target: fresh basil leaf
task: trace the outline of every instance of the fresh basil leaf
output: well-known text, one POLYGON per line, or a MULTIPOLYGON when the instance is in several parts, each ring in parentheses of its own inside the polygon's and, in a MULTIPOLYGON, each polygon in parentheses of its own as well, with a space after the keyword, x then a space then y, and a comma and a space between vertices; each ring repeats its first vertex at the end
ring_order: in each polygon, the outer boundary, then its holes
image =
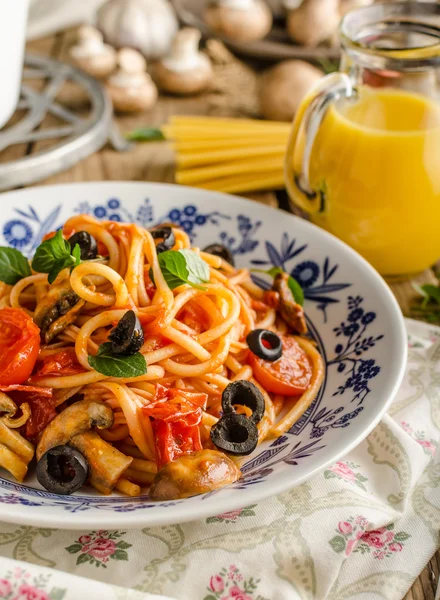
POLYGON ((210 278, 210 274, 209 267, 205 261, 192 251, 187 249, 182 249, 178 251, 181 255, 183 255, 186 261, 186 265, 188 272, 188 283, 193 284, 199 285, 203 283, 207 283, 210 278))
POLYGON ((78 266, 81 262, 81 250, 79 245, 77 242, 74 247, 71 253, 73 257, 75 260, 75 266, 78 266))
POLYGON ((421 288, 426 295, 427 295, 429 299, 434 301, 439 304, 440 304, 440 288, 432 284, 425 284, 421 286, 421 288))
POLYGON ((209 266, 197 255, 193 251, 183 249, 178 251, 171 250, 160 253, 158 256, 159 265, 163 275, 171 290, 181 285, 186 283, 194 287, 200 287, 199 284, 209 281, 209 266))
POLYGON ((125 378, 139 377, 147 372, 147 366, 144 356, 139 352, 130 356, 119 355, 111 352, 112 343, 107 342, 100 345, 96 356, 89 355, 88 360, 91 367, 100 373, 110 377, 125 378))
POLYGON ((62 231, 58 230, 54 237, 44 241, 37 247, 32 263, 32 268, 36 271, 42 273, 48 273, 48 279, 49 283, 53 283, 59 273, 65 268, 77 266, 81 262, 79 246, 75 245, 72 256, 70 244, 63 238, 62 231))
MULTIPOLYGON (((303 306, 304 302, 304 293, 302 288, 300 284, 290 274, 287 282, 288 286, 293 295, 295 302, 301 306, 303 306)), ((259 269, 251 269, 252 272, 257 272, 266 274, 274 278, 278 274, 284 271, 279 267, 273 267, 267 270, 259 269)))
POLYGON ((295 302, 301 306, 303 306, 304 302, 304 293, 302 288, 300 284, 291 276, 289 276, 288 281, 288 286, 292 293, 294 298, 295 302))
POLYGON ((160 129, 156 128, 145 127, 136 129, 126 134, 126 139, 134 141, 160 141, 166 139, 164 135, 160 129))
POLYGON ((48 274, 48 279, 49 285, 53 283, 60 272, 66 268, 74 266, 74 259, 70 256, 63 260, 59 260, 54 263, 51 269, 48 274))
POLYGON ((19 280, 32 274, 28 261, 21 252, 16 249, 8 247, 0 247, 0 281, 1 281, 9 285, 15 285, 19 280))
POLYGON ((278 274, 283 272, 284 271, 280 268, 282 267, 272 267, 272 268, 267 270, 266 273, 270 276, 274 277, 278 274))

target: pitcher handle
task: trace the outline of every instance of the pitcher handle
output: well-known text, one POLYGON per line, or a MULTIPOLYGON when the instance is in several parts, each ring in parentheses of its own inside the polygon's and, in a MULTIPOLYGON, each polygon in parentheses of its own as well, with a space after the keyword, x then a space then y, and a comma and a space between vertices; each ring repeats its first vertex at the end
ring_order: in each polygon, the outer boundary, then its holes
POLYGON ((294 119, 289 138, 284 164, 284 176, 287 191, 292 201, 309 214, 319 212, 323 209, 321 193, 310 186, 309 175, 310 158, 316 136, 323 120, 331 103, 343 97, 347 98, 353 96, 355 89, 348 75, 338 72, 327 75, 315 86, 302 102, 294 119), (300 160, 295 161, 301 165, 299 174, 295 172, 294 157, 298 147, 298 143, 303 138, 304 146, 300 160))

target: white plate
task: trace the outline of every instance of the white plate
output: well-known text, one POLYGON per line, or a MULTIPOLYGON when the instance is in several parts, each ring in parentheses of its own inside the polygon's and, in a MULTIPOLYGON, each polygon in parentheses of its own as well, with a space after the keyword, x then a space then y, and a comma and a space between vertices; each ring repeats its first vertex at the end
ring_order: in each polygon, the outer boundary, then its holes
POLYGON ((118 496, 104 497, 87 490, 71 496, 60 496, 45 492, 31 476, 24 484, 18 484, 0 470, 0 520, 40 526, 71 528, 125 528, 176 523, 212 516, 254 503, 297 485, 340 458, 362 441, 378 422, 391 402, 402 379, 406 358, 406 337, 403 320, 397 303, 386 284, 367 262, 339 240, 307 222, 284 212, 232 196, 172 185, 109 182, 37 187, 1 195, 0 244, 10 244, 31 257, 45 233, 59 226, 73 214, 87 212, 98 218, 133 221, 147 227, 164 220, 179 223, 200 247, 218 241, 230 247, 239 266, 267 268, 273 265, 281 266, 295 277, 304 287, 306 299, 305 307, 310 327, 326 363, 326 378, 316 401, 286 435, 261 445, 244 465, 242 480, 222 490, 188 499, 169 502, 153 502, 146 496, 136 499, 118 496))

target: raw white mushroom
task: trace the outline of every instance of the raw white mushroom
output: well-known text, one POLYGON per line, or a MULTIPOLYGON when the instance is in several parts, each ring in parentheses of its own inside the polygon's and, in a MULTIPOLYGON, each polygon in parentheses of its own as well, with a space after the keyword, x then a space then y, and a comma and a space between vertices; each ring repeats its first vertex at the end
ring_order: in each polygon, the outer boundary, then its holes
POLYGON ((286 60, 267 70, 262 77, 260 91, 260 106, 262 114, 266 119, 280 121, 291 121, 293 118, 302 100, 310 90, 321 78, 325 74, 317 68, 306 62, 298 60, 286 60))
POLYGON ((149 109, 156 103, 158 95, 157 89, 150 76, 146 71, 146 62, 143 56, 136 50, 129 48, 124 48, 119 51, 117 56, 119 69, 107 80, 106 88, 112 100, 113 104, 115 110, 121 112, 141 112, 149 109))
POLYGON ((77 44, 70 49, 70 55, 76 65, 91 75, 97 78, 106 78, 112 73, 116 66, 116 51, 110 46, 103 43, 103 34, 92 26, 84 25, 78 30, 78 39, 77 44))
POLYGON ((288 11, 287 20, 287 30, 288 34, 296 43, 307 46, 313 47, 324 41, 334 37, 337 30, 340 19, 340 0, 304 0, 298 8, 289 11, 289 0, 286 0, 286 7, 288 11))
POLYGON ((99 8, 97 15, 97 23, 99 28, 104 34, 106 41, 116 47, 130 47, 135 48, 142 52, 147 59, 159 59, 168 53, 173 39, 178 29, 178 23, 173 8, 167 0, 109 0, 99 8))
POLYGON ((262 0, 218 0, 213 4, 209 4, 205 10, 203 16, 205 22, 215 33, 234 39, 235 41, 244 42, 254 41, 264 37, 268 34, 272 26, 272 14, 266 3, 262 0))
POLYGON ((197 29, 191 28, 185 28, 177 33, 172 45, 171 52, 163 59, 156 64, 154 68, 153 76, 159 87, 163 90, 174 94, 185 95, 189 95, 198 93, 206 89, 210 84, 212 80, 213 74, 211 63, 208 57, 199 50, 199 43, 201 38, 201 34, 197 29))

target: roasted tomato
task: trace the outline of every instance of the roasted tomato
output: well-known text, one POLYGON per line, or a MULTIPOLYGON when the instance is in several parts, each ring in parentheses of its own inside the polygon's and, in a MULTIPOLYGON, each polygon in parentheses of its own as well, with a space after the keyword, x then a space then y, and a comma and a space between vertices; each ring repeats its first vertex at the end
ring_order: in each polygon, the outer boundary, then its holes
POLYGON ((33 321, 23 310, 14 308, 4 308, 0 310, 0 385, 20 384, 27 380, 31 373, 36 362, 40 346, 40 331, 33 321))
POLYGON ((70 347, 61 349, 56 353, 45 356, 43 360, 37 360, 36 369, 33 375, 32 379, 43 376, 52 375, 56 375, 63 376, 79 374, 84 372, 85 370, 79 362, 76 355, 75 349, 70 347))
POLYGON ((28 439, 32 439, 42 431, 52 420, 57 415, 56 410, 56 401, 52 395, 52 388, 23 385, 10 385, 6 386, 0 385, 0 391, 5 392, 18 406, 25 402, 30 404, 31 411, 31 415, 29 419, 23 427, 23 435, 28 439))
POLYGON ((309 360, 306 354, 301 348, 293 336, 282 336, 282 346, 283 350, 281 358, 273 362, 265 361, 249 351, 248 361, 253 370, 254 378, 269 392, 286 396, 294 396, 302 394, 308 388, 312 374, 312 368, 309 360))
POLYGON ((206 407, 207 394, 201 393, 193 393, 175 389, 168 389, 158 383, 154 400, 151 404, 142 408, 143 416, 152 417, 152 426, 155 439, 156 460, 159 469, 164 465, 182 456, 202 449, 199 430, 198 426, 202 417, 202 408, 206 407))

